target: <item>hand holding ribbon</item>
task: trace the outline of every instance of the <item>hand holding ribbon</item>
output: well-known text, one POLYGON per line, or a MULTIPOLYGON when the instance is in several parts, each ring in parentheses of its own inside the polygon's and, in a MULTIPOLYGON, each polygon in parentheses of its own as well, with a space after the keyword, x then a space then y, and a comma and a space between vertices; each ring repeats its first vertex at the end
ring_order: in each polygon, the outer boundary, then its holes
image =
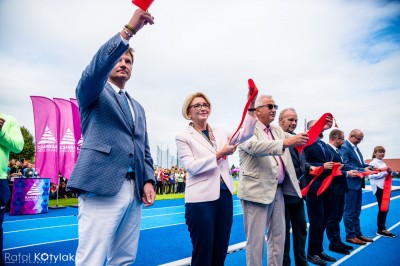
POLYGON ((311 175, 315 176, 313 178, 308 185, 301 190, 301 193, 304 198, 307 194, 312 184, 320 174, 324 171, 324 167, 322 166, 318 166, 320 167, 315 167, 311 172, 310 170, 310 175, 311 175))
MULTIPOLYGON (((307 132, 308 136, 308 140, 306 144, 304 145, 294 147, 299 151, 297 152, 302 153, 303 149, 308 146, 309 146, 315 142, 323 131, 332 127, 332 119, 334 119, 333 115, 330 113, 324 113, 319 119, 307 132)), ((336 121, 335 119, 335 127, 338 127, 336 121)))
POLYGON ((339 163, 333 163, 332 172, 329 176, 324 179, 320 187, 317 192, 317 196, 319 196, 328 188, 332 181, 335 176, 339 176, 343 174, 342 173, 340 169, 342 165, 339 163))
POLYGON ((248 96, 248 100, 244 108, 241 120, 238 127, 234 133, 231 137, 229 141, 229 143, 234 144, 237 142, 237 135, 243 124, 245 118, 250 106, 253 105, 252 107, 254 107, 254 102, 258 93, 258 89, 252 79, 249 79, 248 82, 249 87, 248 96))

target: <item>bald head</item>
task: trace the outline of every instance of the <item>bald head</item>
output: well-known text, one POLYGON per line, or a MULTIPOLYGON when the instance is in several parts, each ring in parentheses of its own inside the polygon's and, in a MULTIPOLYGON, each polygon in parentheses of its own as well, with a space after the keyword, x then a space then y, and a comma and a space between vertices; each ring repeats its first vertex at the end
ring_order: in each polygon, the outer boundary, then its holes
POLYGON ((348 139, 352 144, 356 146, 361 142, 363 141, 364 135, 362 131, 358 129, 353 129, 350 133, 348 139))

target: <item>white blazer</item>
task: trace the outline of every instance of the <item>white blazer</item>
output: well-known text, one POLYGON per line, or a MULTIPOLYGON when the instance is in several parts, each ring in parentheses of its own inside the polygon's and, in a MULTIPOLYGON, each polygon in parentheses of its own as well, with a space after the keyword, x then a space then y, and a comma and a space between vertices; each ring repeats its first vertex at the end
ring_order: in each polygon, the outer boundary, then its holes
MULTIPOLYGON (((236 190, 232 180, 230 172, 230 167, 227 159, 221 159, 217 161, 216 156, 216 151, 208 141, 197 131, 193 127, 189 126, 184 132, 176 136, 176 140, 178 152, 181 161, 187 172, 185 195, 185 202, 189 203, 213 201, 218 199, 220 195, 220 178, 222 177, 231 194, 236 190)), ((247 115, 242 129, 238 138, 238 142, 243 142, 252 136, 257 120, 251 116, 247 115)), ((216 143, 217 150, 221 149, 227 142, 230 138, 232 134, 221 128, 212 128, 216 143)))

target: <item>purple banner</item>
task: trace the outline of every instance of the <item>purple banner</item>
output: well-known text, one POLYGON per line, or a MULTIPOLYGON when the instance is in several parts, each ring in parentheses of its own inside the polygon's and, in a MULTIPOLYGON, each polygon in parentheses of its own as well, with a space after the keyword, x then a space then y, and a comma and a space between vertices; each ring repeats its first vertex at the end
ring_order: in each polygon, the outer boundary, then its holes
POLYGON ((52 100, 41 96, 31 96, 33 106, 35 130, 36 152, 36 156, 35 163, 36 169, 41 177, 50 178, 52 183, 58 184, 58 123, 57 119, 58 111, 56 106, 52 100))
POLYGON ((76 162, 76 152, 74 130, 74 126, 71 106, 71 102, 68 100, 57 98, 53 98, 54 102, 58 108, 59 112, 59 139, 58 144, 59 150, 58 159, 59 171, 65 179, 69 179, 76 162))
POLYGON ((50 178, 15 178, 13 183, 13 187, 10 210, 10 215, 17 215, 34 214, 47 213, 48 211, 49 192, 50 184, 50 178))

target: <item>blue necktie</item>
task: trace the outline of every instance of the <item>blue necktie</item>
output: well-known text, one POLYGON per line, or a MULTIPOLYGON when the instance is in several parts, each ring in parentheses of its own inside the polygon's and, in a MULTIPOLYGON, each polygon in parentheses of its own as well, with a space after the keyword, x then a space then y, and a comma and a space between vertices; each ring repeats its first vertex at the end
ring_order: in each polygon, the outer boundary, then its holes
POLYGON ((364 165, 363 158, 361 153, 357 146, 355 146, 356 151, 359 157, 361 165, 364 165))
POLYGON ((129 126, 133 128, 133 117, 129 106, 128 99, 124 92, 121 90, 120 89, 119 93, 123 99, 123 111, 127 117, 129 121, 129 126))

